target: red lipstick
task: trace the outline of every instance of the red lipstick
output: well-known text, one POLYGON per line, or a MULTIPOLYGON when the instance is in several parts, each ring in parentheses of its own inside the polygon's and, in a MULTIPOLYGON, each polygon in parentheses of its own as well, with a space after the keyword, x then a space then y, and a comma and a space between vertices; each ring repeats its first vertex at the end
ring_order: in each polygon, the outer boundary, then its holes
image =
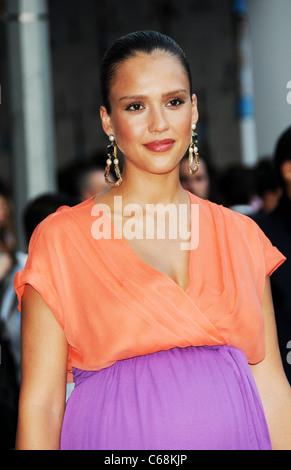
POLYGON ((166 152, 170 150, 173 146, 175 142, 175 140, 171 139, 166 139, 162 140, 156 140, 143 145, 147 148, 147 149, 153 152, 166 152))

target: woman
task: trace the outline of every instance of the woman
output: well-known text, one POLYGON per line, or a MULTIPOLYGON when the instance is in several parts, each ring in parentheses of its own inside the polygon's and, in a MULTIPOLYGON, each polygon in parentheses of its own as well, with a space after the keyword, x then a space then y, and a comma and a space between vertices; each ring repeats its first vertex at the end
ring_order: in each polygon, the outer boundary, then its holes
POLYGON ((179 162, 189 147, 189 172, 198 169, 196 134, 192 135, 198 116, 196 95, 192 94, 190 73, 184 54, 172 40, 156 32, 138 32, 126 36, 117 41, 107 53, 102 64, 101 77, 103 104, 100 111, 103 128, 110 140, 105 178, 110 182, 109 170, 114 165, 117 177, 109 189, 73 208, 64 208, 46 219, 35 231, 26 268, 16 276, 15 285, 22 307, 23 351, 23 379, 20 402, 17 449, 264 449, 290 447, 291 394, 283 372, 277 345, 268 275, 285 260, 250 219, 198 198, 184 191, 179 180, 179 162), (65 379, 67 373, 74 376, 75 386, 65 409, 65 379), (116 145, 124 156, 124 171, 120 174, 116 145))

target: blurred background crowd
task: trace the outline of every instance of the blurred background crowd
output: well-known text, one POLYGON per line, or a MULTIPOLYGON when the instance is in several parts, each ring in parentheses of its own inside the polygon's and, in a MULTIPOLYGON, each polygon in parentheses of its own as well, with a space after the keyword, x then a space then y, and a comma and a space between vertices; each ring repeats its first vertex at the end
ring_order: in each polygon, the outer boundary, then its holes
POLYGON ((291 64, 289 55, 291 40, 290 22, 291 14, 290 0, 132 0, 87 0, 81 3, 76 0, 0 0, 0 283, 0 448, 8 449, 14 446, 20 380, 20 316, 13 287, 14 274, 25 265, 31 234, 39 222, 62 205, 72 206, 105 189, 104 173, 107 143, 99 121, 98 67, 104 52, 115 38, 134 30, 153 29, 171 35, 184 49, 190 63, 200 116, 197 128, 199 139, 200 169, 195 175, 188 174, 186 157, 181 162, 180 175, 183 186, 198 196, 252 217, 287 258, 287 262, 271 277, 279 341, 284 368, 291 384, 291 262, 291 100, 287 100, 291 84, 291 64))

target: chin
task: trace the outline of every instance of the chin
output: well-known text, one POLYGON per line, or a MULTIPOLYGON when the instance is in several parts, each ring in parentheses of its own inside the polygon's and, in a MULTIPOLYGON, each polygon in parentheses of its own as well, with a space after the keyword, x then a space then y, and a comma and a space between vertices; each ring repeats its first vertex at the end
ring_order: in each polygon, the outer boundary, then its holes
MULTIPOLYGON (((177 165, 161 165, 161 166, 153 168, 152 167, 148 169, 148 172, 152 174, 163 175, 167 175, 173 172, 173 171, 177 171, 177 165)), ((179 175, 179 172, 178 173, 179 175)))

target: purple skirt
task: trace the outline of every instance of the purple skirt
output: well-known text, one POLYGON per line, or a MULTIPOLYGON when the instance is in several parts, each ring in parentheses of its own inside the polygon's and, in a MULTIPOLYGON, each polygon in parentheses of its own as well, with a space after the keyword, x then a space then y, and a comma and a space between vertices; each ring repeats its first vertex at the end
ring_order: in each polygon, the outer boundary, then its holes
POLYGON ((252 375, 244 353, 240 349, 226 346, 177 348, 119 361, 111 366, 96 372, 74 369, 75 387, 67 403, 61 437, 61 449, 66 450, 193 450, 270 450, 271 446, 269 434, 260 398, 252 375))

